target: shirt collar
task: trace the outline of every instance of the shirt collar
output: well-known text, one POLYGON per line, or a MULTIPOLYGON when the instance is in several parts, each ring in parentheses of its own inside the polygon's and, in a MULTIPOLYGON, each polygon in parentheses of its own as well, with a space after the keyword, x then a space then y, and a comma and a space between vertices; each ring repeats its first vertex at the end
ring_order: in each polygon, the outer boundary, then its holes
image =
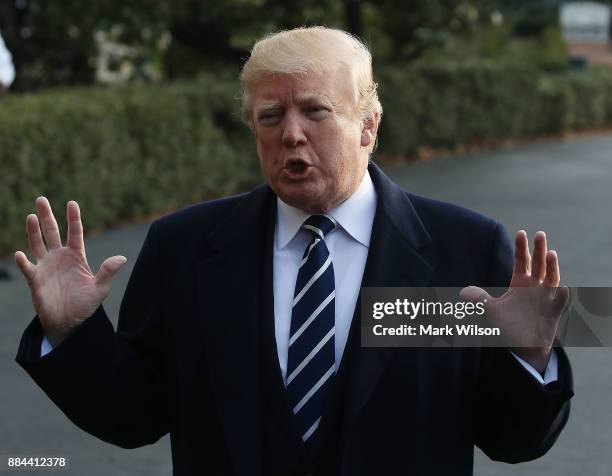
MULTIPOLYGON (((377 197, 369 172, 367 169, 360 185, 349 198, 326 214, 332 217, 338 224, 343 229, 354 239, 368 248, 376 209, 377 197)), ((279 250, 287 246, 300 230, 303 223, 310 215, 300 209, 290 206, 277 197, 276 246, 279 250)))

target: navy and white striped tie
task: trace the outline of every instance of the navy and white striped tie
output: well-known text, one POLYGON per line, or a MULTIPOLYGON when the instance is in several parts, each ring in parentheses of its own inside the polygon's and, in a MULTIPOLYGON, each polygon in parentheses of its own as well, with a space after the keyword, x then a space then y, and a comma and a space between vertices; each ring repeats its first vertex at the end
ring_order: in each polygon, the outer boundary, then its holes
POLYGON ((303 441, 307 442, 318 428, 326 396, 329 392, 335 373, 335 288, 333 264, 323 237, 335 228, 336 224, 332 219, 322 215, 313 215, 304 222, 303 227, 314 235, 305 251, 298 272, 293 303, 288 354, 287 381, 287 393, 295 419, 296 426, 301 435, 303 441))

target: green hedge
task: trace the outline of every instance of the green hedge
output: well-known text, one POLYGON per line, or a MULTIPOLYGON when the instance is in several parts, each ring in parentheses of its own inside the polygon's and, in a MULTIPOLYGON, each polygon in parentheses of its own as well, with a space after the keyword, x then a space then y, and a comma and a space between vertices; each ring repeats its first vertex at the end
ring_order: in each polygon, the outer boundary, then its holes
POLYGON ((192 83, 151 86, 134 86, 113 89, 95 88, 51 91, 35 95, 8 97, 0 102, 0 254, 25 245, 25 216, 33 211, 35 197, 43 194, 49 197, 64 230, 64 204, 70 199, 79 200, 87 229, 100 228, 127 219, 177 207, 209 197, 232 193, 256 183, 259 179, 258 165, 252 139, 238 117, 237 82, 200 81, 192 83))
MULTIPOLYGON (((77 199, 81 205, 87 229, 101 228, 133 217, 175 208, 205 198, 227 194, 252 186, 260 180, 254 144, 247 128, 239 122, 239 85, 235 78, 209 79, 165 85, 135 85, 126 87, 55 90, 33 95, 9 96, 0 101, 0 255, 25 246, 24 224, 26 215, 33 211, 34 197, 43 194, 50 198, 63 225, 63 207, 68 199, 77 199)), ((423 64, 406 67, 376 65, 384 117, 379 137, 378 157, 413 154, 419 147, 449 147, 481 141, 494 141, 612 125, 612 69, 590 68, 583 71, 544 72, 531 65, 481 62, 454 64, 423 64)))
POLYGON ((448 148, 461 144, 496 141, 537 136, 612 125, 612 69, 594 67, 581 71, 545 72, 532 65, 480 61, 471 63, 451 64, 422 64, 409 69, 393 67, 380 68, 378 77, 381 101, 384 109, 383 123, 380 133, 380 154, 395 155, 413 154, 421 146, 448 148))

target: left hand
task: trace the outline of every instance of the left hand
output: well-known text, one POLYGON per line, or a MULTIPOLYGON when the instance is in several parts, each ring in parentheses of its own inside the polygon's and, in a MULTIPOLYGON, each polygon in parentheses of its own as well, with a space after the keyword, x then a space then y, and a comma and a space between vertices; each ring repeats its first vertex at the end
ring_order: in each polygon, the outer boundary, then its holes
POLYGON ((514 353, 526 361, 541 373, 545 372, 560 316, 569 299, 569 291, 567 287, 559 288, 560 276, 558 258, 555 251, 547 250, 546 235, 541 230, 534 235, 533 258, 530 254, 527 233, 521 230, 516 233, 514 267, 510 286, 505 294, 498 298, 493 298, 481 288, 471 286, 463 289, 460 294, 462 298, 472 301, 485 301, 485 311, 492 324, 500 328, 502 335, 514 353))

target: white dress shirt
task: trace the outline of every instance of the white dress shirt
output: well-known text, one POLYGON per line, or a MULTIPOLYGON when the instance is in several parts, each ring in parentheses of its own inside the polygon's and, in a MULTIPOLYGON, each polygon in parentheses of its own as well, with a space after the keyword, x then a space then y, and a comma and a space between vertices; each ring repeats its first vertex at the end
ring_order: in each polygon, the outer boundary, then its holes
MULTIPOLYGON (((346 200, 328 213, 337 223, 337 228, 325 236, 325 243, 330 253, 334 269, 335 289, 335 359, 337 372, 342 357, 359 294, 369 247, 371 232, 376 211, 377 197, 370 175, 367 171, 358 189, 346 200)), ((305 250, 312 238, 312 233, 301 228, 303 223, 310 215, 296 208, 289 206, 278 198, 273 259, 273 282, 275 331, 279 361, 284 380, 286 384, 287 363, 293 299, 299 266, 305 250)))
MULTIPOLYGON (((350 197, 327 214, 337 222, 338 226, 325 237, 325 243, 332 259, 335 283, 335 362, 337 371, 341 361, 359 294, 367 257, 377 203, 377 195, 369 174, 367 170, 360 185, 350 197)), ((302 224, 310 215, 285 203, 278 197, 274 242, 273 265, 273 283, 275 334, 279 362, 285 384, 287 376, 287 364, 293 299, 299 266, 306 248, 312 238, 312 233, 302 228, 302 224)), ((526 370, 542 384, 547 384, 557 379, 557 357, 553 349, 544 377, 524 360, 513 354, 526 370)), ((52 348, 45 337, 41 345, 41 357, 49 352, 52 348)))

